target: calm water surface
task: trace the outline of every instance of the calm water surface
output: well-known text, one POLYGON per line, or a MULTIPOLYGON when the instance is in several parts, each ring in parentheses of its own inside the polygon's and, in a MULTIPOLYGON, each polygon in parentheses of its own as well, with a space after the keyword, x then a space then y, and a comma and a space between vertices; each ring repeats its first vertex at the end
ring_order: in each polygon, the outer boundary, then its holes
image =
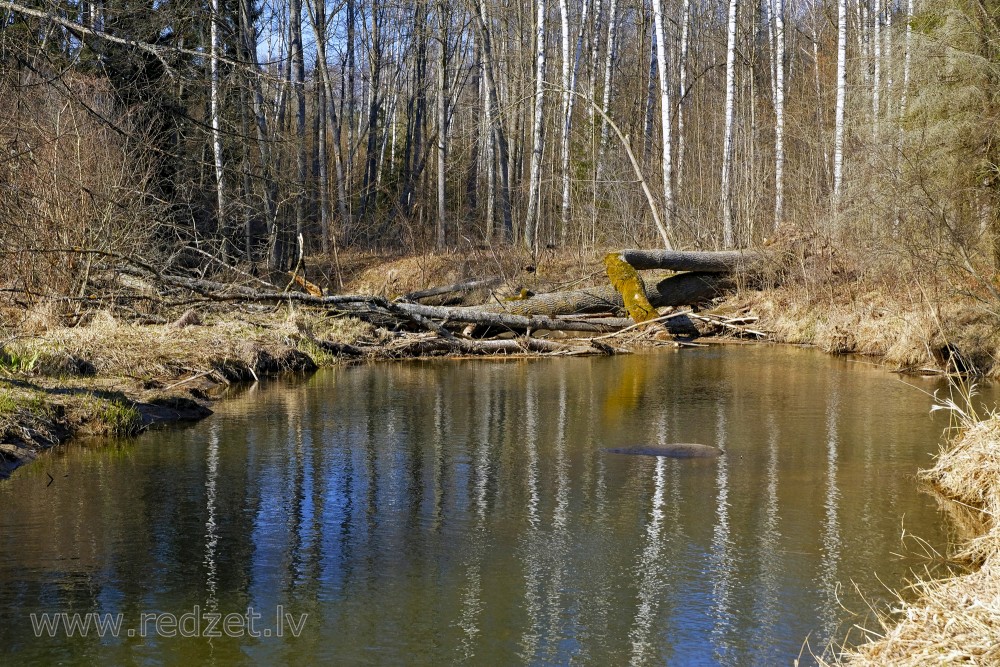
POLYGON ((703 349, 590 359, 385 364, 328 370, 305 380, 267 384, 217 406, 217 415, 188 428, 160 431, 107 447, 73 446, 18 471, 0 489, 0 664, 286 664, 373 663, 773 665, 821 652, 868 616, 864 596, 879 605, 925 563, 901 537, 905 530, 943 549, 947 530, 932 498, 918 492, 913 474, 932 461, 944 422, 929 417, 930 398, 887 372, 808 350, 756 347, 703 349), (253 637, 160 637, 149 619, 142 638, 141 614, 190 614, 184 631, 192 633, 195 609, 205 634, 208 614, 245 614, 248 606, 260 614, 253 637), (30 616, 47 612, 121 614, 119 636, 35 637, 30 616), (673 442, 714 443, 728 452, 718 460, 673 460, 606 454, 601 448, 673 442))

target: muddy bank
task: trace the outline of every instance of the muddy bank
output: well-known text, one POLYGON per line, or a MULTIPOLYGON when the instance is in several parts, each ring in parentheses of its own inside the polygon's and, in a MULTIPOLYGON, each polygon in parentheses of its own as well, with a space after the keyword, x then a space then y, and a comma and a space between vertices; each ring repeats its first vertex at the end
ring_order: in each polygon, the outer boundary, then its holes
POLYGON ((315 357, 330 364, 331 355, 309 354, 301 349, 303 340, 295 335, 296 326, 285 318, 249 320, 233 314, 184 328, 121 322, 106 314, 82 327, 57 327, 30 335, 23 335, 4 346, 0 363, 0 478, 8 476, 14 469, 35 459, 41 452, 79 435, 133 436, 162 423, 200 419, 212 413, 210 405, 232 385, 264 379, 286 373, 309 373, 319 367, 315 357))

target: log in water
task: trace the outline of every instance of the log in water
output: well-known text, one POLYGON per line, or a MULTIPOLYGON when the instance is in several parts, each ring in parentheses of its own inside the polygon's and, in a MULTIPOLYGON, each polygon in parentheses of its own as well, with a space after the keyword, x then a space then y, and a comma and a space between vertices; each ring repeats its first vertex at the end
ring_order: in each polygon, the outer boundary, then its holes
POLYGON ((693 443, 673 443, 668 445, 657 446, 647 445, 604 449, 605 452, 614 454, 637 455, 678 458, 716 458, 724 452, 717 447, 693 443))

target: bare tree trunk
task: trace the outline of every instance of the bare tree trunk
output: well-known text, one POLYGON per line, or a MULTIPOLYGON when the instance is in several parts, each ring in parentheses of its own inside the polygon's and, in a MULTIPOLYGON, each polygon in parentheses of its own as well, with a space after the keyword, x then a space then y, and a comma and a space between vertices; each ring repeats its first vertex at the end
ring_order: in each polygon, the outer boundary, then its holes
POLYGON ((218 24, 221 19, 219 12, 219 0, 212 0, 211 6, 210 39, 210 109, 213 153, 216 183, 218 232, 221 238, 223 257, 229 257, 228 244, 228 226, 226 212, 226 191, 224 173, 224 162, 221 129, 220 106, 219 47, 218 24))
POLYGON ((593 102, 596 102, 597 96, 596 83, 601 29, 602 9, 602 0, 594 0, 594 10, 592 22, 590 50, 588 92, 592 103, 587 105, 588 115, 588 120, 593 127, 594 119, 594 106, 593 102))
POLYGON ((438 76, 438 139, 437 143, 438 153, 437 188, 438 210, 436 244, 438 249, 443 249, 446 244, 446 176, 448 117, 447 109, 448 104, 447 66, 448 62, 448 35, 446 13, 446 4, 443 0, 438 6, 439 39, 440 45, 438 76))
MULTIPOLYGON (((275 185, 272 176, 272 160, 270 146, 271 138, 269 134, 264 107, 264 97, 259 76, 260 68, 258 63, 256 33, 253 23, 251 0, 240 0, 239 10, 243 57, 251 65, 252 71, 247 77, 252 90, 251 100, 255 123, 256 140, 261 160, 264 212, 267 229, 273 234, 277 221, 275 204, 277 197, 275 185)), ((251 228, 252 217, 248 217, 246 233, 247 243, 246 253, 249 260, 253 261, 252 247, 254 238, 251 228)))
POLYGON ((775 72, 775 87, 774 91, 775 109, 775 186, 774 229, 778 230, 782 223, 784 212, 784 168, 785 164, 784 137, 785 77, 785 0, 774 0, 775 4, 774 10, 775 72))
POLYGON ((653 143, 654 113, 656 105, 657 77, 657 39, 654 31, 650 49, 647 54, 649 60, 649 64, 645 87, 646 96, 644 114, 643 151, 643 164, 648 164, 653 143))
MULTIPOLYGON (((317 107, 316 111, 317 123, 316 141, 317 145, 320 210, 321 236, 322 252, 325 254, 330 252, 331 246, 331 220, 327 147, 327 123, 325 90, 323 85, 317 85, 317 107)), ((317 65, 317 70, 321 69, 317 65)))
POLYGON ((290 49, 293 83, 296 101, 296 122, 295 131, 296 137, 297 167, 295 183, 296 191, 294 195, 295 206, 296 236, 304 234, 306 213, 305 208, 307 161, 305 135, 306 112, 305 77, 302 32, 302 11, 301 0, 289 0, 290 20, 290 49))
POLYGON ((535 72, 534 117, 528 205, 525 217, 524 240, 526 248, 533 252, 537 250, 536 246, 540 212, 540 194, 541 168, 544 134, 544 121, 543 112, 544 102, 545 48, 546 34, 545 30, 546 10, 546 0, 536 0, 537 12, 535 35, 536 40, 535 59, 535 72))
MULTIPOLYGON (((903 78, 899 103, 899 118, 898 123, 899 127, 898 140, 898 171, 902 173, 905 142, 905 120, 910 77, 911 57, 912 23, 914 11, 914 0, 907 0, 906 25, 904 43, 903 78)), ((899 206, 897 204, 894 226, 898 230, 901 215, 899 206)))
MULTIPOLYGON (((570 221, 570 194, 571 176, 569 168, 570 154, 570 144, 572 123, 573 77, 570 70, 575 71, 575 64, 571 64, 570 45, 570 21, 567 0, 559 0, 560 15, 561 19, 562 73, 561 83, 562 87, 562 133, 560 151, 560 160, 562 183, 561 222, 561 236, 565 240, 570 221)), ((583 1, 583 12, 584 18, 586 13, 586 1, 583 1)))
POLYGON ((598 150, 597 169, 598 181, 603 174, 604 164, 603 156, 606 150, 610 136, 610 129, 607 119, 610 115, 610 108, 612 92, 612 79, 616 50, 617 10, 617 0, 610 0, 608 16, 608 26, 604 73, 604 84, 601 107, 602 112, 600 141, 598 150))
POLYGON ((499 95, 496 80, 496 68, 494 63, 487 9, 489 0, 479 0, 477 22, 483 62, 483 74, 488 100, 488 116, 494 140, 491 144, 496 152, 496 161, 499 166, 500 185, 498 201, 502 218, 502 234, 505 242, 511 242, 513 238, 513 226, 510 196, 509 167, 509 156, 507 140, 500 114, 499 95))
POLYGON ((676 166, 676 175, 675 182, 677 191, 681 191, 683 180, 686 140, 684 127, 686 100, 688 94, 687 83, 687 76, 690 24, 690 0, 683 0, 682 7, 680 52, 678 62, 679 88, 679 94, 677 106, 677 130, 678 144, 676 166))
POLYGON ((725 124, 722 163, 722 193, 721 198, 723 222, 723 246, 731 249, 734 245, 732 210, 731 178, 735 90, 735 66, 738 5, 738 0, 729 0, 729 7, 727 37, 726 90, 725 99, 725 124))
MULTIPOLYGON (((356 28, 356 0, 346 0, 346 35, 347 39, 345 59, 346 73, 346 88, 345 95, 347 103, 346 125, 348 134, 347 140, 346 178, 349 183, 354 183, 354 153, 356 149, 354 125, 355 121, 355 98, 356 92, 355 75, 356 71, 355 60, 356 28)), ((341 135, 338 131, 338 140, 341 135)))
POLYGON ((673 207, 671 138, 672 128, 671 122, 670 79, 667 58, 666 34, 664 23, 662 0, 653 0, 654 26, 660 86, 660 113, 662 140, 662 158, 661 162, 662 170, 664 225, 669 234, 672 228, 673 207))
POLYGON ((369 60, 370 82, 368 93, 367 137, 365 159, 365 168, 362 181, 361 194, 357 216, 360 222, 371 214, 375 204, 378 157, 378 118, 380 106, 380 85, 383 65, 381 32, 382 26, 380 18, 381 9, 374 0, 370 9, 370 27, 369 31, 370 49, 369 60))
POLYGON ((835 216, 838 212, 842 188, 843 174, 843 164, 844 124, 846 93, 846 56, 847 34, 847 0, 838 0, 838 49, 837 72, 837 91, 835 119, 834 158, 834 182, 833 195, 835 216))
POLYGON ((874 50, 872 100, 872 115, 873 141, 877 143, 879 135, 879 119, 880 111, 882 44, 882 30, 883 15, 882 8, 883 0, 873 0, 874 4, 872 10, 874 14, 873 31, 872 41, 874 50))

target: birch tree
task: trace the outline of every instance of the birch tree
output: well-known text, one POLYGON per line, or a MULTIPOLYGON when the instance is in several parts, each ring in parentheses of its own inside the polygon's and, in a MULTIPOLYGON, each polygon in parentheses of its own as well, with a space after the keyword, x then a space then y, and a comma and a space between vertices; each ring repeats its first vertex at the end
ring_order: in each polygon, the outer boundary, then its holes
POLYGON ((879 135, 879 126, 882 54, 882 31, 883 13, 882 8, 883 0, 874 0, 872 10, 874 15, 872 40, 873 50, 873 74, 872 97, 872 123, 873 141, 877 142, 879 135))
MULTIPOLYGON (((567 0, 559 0, 561 23, 562 69, 561 85, 562 99, 562 131, 560 157, 560 163, 562 179, 561 227, 564 238, 570 223, 570 197, 571 191, 570 150, 576 62, 582 40, 582 28, 578 41, 575 56, 571 62, 570 41, 570 20, 567 0)), ((581 18, 581 29, 586 19, 586 0, 584 0, 581 18)))
POLYGON ((843 181, 843 155, 846 90, 846 60, 847 30, 847 0, 838 0, 838 41, 837 74, 837 89, 835 119, 834 162, 834 184, 833 195, 835 210, 839 207, 843 181))
POLYGON ((662 137, 662 149, 661 158, 663 193, 664 225, 669 234, 672 224, 672 217, 674 204, 673 200, 672 179, 670 99, 670 79, 667 61, 666 33, 664 29, 664 22, 662 0, 653 0, 654 26, 657 59, 660 87, 660 114, 662 137))
POLYGON ((690 0, 683 0, 681 16, 681 34, 678 63, 678 73, 679 87, 677 109, 677 144, 676 177, 675 181, 677 192, 681 191, 683 181, 684 159, 686 140, 684 128, 686 100, 688 95, 687 84, 688 54, 691 16, 690 18, 690 0))
POLYGON ((778 229, 782 223, 784 211, 784 168, 785 156, 784 152, 785 92, 785 0, 774 0, 775 64, 775 88, 774 92, 775 108, 775 187, 774 230, 778 229))
POLYGON ((216 199, 218 226, 222 237, 223 251, 223 256, 228 255, 227 244, 226 193, 224 171, 220 108, 219 44, 218 25, 221 19, 219 12, 219 0, 212 0, 211 5, 210 36, 210 118, 212 138, 213 157, 216 185, 216 199))
POLYGON ((617 0, 610 0, 608 15, 608 28, 604 68, 603 89, 601 107, 601 127, 598 158, 597 163, 597 176, 599 181, 603 172, 603 157, 606 150, 610 136, 610 128, 606 118, 610 116, 613 80, 612 78, 617 46, 616 40, 617 26, 617 0))
POLYGON ((508 242, 513 241, 513 228, 510 193, 509 164, 509 148, 500 113, 500 103, 496 76, 497 70, 494 60, 491 31, 488 20, 488 12, 489 0, 479 0, 476 7, 478 14, 476 24, 480 42, 483 71, 483 81, 486 94, 488 124, 492 135, 491 150, 495 152, 495 163, 499 171, 500 182, 497 200, 502 220, 502 239, 508 242))
POLYGON ((290 54, 296 106, 295 125, 296 148, 295 203, 295 231, 297 236, 304 234, 306 214, 306 198, 305 193, 307 169, 307 162, 305 136, 306 112, 305 75, 302 29, 302 9, 301 0, 289 0, 290 22, 290 54))
POLYGON ((730 0, 729 7, 727 29, 727 48, 725 104, 724 137, 722 151, 722 158, 721 199, 723 222, 723 247, 732 248, 734 244, 734 236, 732 214, 731 172, 732 164, 733 133, 735 98, 735 68, 738 4, 738 0, 730 0))
POLYGON ((544 131, 543 122, 545 63, 545 35, 546 0, 537 0, 537 12, 535 36, 536 41, 535 58, 535 82, 532 145, 528 206, 525 217, 524 234, 525 247, 535 252, 539 219, 541 169, 544 131))
POLYGON ((448 122, 448 35, 447 24, 448 18, 446 1, 442 0, 438 5, 438 33, 439 45, 438 76, 438 115, 437 122, 438 126, 437 197, 438 208, 436 242, 437 249, 444 249, 446 242, 446 177, 448 122))

